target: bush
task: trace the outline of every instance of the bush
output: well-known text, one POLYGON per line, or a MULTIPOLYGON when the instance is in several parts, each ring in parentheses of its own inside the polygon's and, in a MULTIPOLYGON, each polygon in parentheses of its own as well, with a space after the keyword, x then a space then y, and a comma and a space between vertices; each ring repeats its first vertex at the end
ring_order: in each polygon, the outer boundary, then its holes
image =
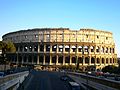
POLYGON ((104 72, 115 73, 117 73, 118 69, 119 68, 113 65, 109 65, 105 67, 101 70, 104 72))

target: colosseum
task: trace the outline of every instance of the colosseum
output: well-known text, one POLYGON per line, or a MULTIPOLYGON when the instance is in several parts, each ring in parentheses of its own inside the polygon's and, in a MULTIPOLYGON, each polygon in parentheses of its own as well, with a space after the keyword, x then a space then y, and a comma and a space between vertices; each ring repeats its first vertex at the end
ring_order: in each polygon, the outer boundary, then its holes
POLYGON ((11 62, 11 63, 15 64, 32 65, 49 66, 53 66, 72 65, 79 65, 79 67, 95 66, 97 68, 101 68, 107 65, 117 65, 117 55, 115 51, 115 45, 113 37, 113 35, 111 32, 99 30, 89 29, 71 30, 68 28, 38 28, 34 29, 22 30, 8 33, 2 36, 4 42, 5 41, 12 41, 15 45, 16 49, 16 53, 9 53, 8 57, 11 62))

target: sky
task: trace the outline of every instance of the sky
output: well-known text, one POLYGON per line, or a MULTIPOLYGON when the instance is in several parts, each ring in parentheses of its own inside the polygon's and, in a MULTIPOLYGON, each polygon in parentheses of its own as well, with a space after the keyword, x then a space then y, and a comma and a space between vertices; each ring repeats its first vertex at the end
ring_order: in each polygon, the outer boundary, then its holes
POLYGON ((115 42, 118 57, 120 57, 120 32, 120 0, 0 0, 0 40, 2 40, 2 36, 7 33, 20 30, 36 28, 60 28, 60 27, 73 29, 74 30, 78 30, 81 28, 89 28, 101 30, 109 31, 113 33, 113 35, 115 42))

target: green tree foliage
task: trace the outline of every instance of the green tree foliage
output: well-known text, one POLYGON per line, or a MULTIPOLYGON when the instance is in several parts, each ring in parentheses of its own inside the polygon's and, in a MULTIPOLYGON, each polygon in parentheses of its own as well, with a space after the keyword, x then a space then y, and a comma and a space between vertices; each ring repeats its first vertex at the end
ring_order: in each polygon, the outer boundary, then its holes
POLYGON ((101 70, 104 72, 115 73, 117 73, 118 69, 119 68, 113 65, 109 65, 105 67, 101 70))
POLYGON ((7 53, 13 53, 17 50, 16 49, 13 43, 9 41, 6 42, 0 41, 0 50, 2 50, 2 55, 0 57, 0 64, 6 64, 7 59, 6 56, 7 53))
POLYGON ((7 53, 8 52, 13 53, 17 50, 16 49, 14 45, 11 41, 7 41, 7 42, 0 41, 0 48, 2 51, 2 53, 7 53))

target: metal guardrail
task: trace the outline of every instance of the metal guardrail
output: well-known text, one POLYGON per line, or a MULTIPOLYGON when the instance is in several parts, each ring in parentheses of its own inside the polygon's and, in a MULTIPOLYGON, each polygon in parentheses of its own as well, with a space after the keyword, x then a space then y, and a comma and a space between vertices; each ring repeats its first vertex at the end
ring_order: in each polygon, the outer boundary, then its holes
POLYGON ((22 83, 23 79, 26 79, 23 77, 26 77, 29 73, 29 71, 23 71, 25 72, 21 72, 13 74, 8 75, 0 78, 0 89, 5 87, 6 84, 7 88, 9 88, 15 84, 18 83, 22 83), (10 86, 10 84, 11 84, 11 85, 10 86))
POLYGON ((86 75, 81 73, 69 72, 68 73, 68 74, 72 74, 78 76, 79 76, 88 80, 90 80, 94 82, 102 84, 113 88, 120 89, 120 82, 106 79, 104 79, 92 76, 86 75))

